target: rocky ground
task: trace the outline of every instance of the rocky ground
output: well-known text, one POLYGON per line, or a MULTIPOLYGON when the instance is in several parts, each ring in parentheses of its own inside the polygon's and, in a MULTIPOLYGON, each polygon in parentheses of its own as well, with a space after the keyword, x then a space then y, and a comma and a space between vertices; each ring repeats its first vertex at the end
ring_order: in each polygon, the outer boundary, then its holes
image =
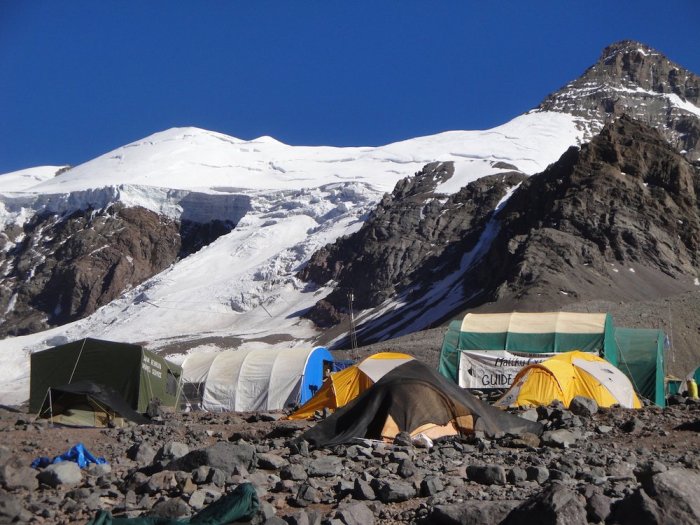
POLYGON ((188 517, 246 481, 254 484, 261 504, 252 523, 281 524, 463 523, 473 525, 503 523, 698 523, 700 507, 700 404, 680 397, 668 408, 646 407, 640 410, 599 409, 586 400, 569 408, 554 406, 518 412, 524 417, 541 420, 547 431, 540 437, 532 435, 487 437, 479 435, 437 441, 432 448, 419 448, 401 436, 392 444, 367 440, 330 449, 312 450, 298 437, 315 422, 283 420, 283 414, 164 414, 155 424, 104 429, 55 428, 11 409, 0 410, 0 523, 72 524, 88 522, 101 508, 121 517, 150 516, 188 517), (35 457, 60 455, 78 442, 109 463, 80 470, 74 462, 37 470, 29 466, 35 457))

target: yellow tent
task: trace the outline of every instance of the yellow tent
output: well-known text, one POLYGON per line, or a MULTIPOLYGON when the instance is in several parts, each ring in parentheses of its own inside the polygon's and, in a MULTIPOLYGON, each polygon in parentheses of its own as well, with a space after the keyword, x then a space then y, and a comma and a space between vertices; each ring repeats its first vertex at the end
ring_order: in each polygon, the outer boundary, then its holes
POLYGON ((572 399, 578 395, 594 399, 600 407, 608 407, 616 404, 626 408, 641 408, 641 404, 629 379, 618 369, 608 362, 594 354, 577 351, 572 351, 557 355, 544 361, 524 367, 515 378, 511 387, 502 398, 497 401, 496 406, 506 407, 511 406, 547 405, 556 399, 568 407, 572 399))
POLYGON ((288 418, 292 419, 305 419, 313 416, 316 411, 326 408, 333 410, 343 406, 373 385, 377 381, 388 372, 400 365, 414 358, 404 353, 385 352, 369 356, 359 363, 331 375, 323 384, 317 393, 288 418))

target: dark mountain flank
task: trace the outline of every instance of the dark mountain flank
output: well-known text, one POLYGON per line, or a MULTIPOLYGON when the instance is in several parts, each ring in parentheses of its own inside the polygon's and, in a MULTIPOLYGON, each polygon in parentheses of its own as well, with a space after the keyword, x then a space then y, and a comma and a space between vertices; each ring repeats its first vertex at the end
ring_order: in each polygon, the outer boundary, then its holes
POLYGON ((671 146, 660 132, 625 115, 605 126, 599 135, 581 148, 571 148, 543 173, 526 178, 517 173, 487 177, 470 184, 453 197, 440 200, 431 191, 436 173, 447 173, 448 165, 434 164, 397 187, 359 232, 317 252, 300 276, 321 284, 335 280, 336 289, 307 314, 326 323, 341 320, 347 308, 347 291, 354 291, 357 309, 375 307, 389 297, 397 302, 383 314, 366 319, 360 331, 361 341, 368 342, 388 328, 399 335, 449 319, 466 309, 503 310, 550 310, 586 300, 639 301, 656 299, 695 289, 700 265, 700 218, 696 196, 700 182, 699 170, 671 146), (508 190, 519 184, 508 200, 501 202, 508 190), (423 225, 431 225, 431 235, 426 234, 423 225))
POLYGON ((407 293, 409 297, 418 297, 428 287, 441 281, 445 276, 458 271, 463 254, 476 244, 491 212, 510 188, 525 180, 526 176, 518 172, 483 177, 449 197, 435 193, 436 186, 453 175, 453 164, 449 163, 431 163, 411 178, 399 182, 392 194, 386 194, 370 218, 356 234, 338 240, 315 253, 308 264, 299 274, 300 279, 323 284, 333 280, 337 283, 333 292, 314 307, 306 316, 321 326, 328 326, 340 321, 348 303, 348 294, 354 294, 354 305, 359 309, 373 308, 398 294, 407 293))
POLYGON ((673 149, 657 130, 625 116, 605 126, 600 135, 580 149, 572 148, 544 172, 525 181, 504 206, 499 215, 500 230, 483 258, 471 268, 466 286, 468 301, 465 306, 476 306, 489 302, 499 302, 499 307, 528 308, 556 307, 577 300, 646 300, 693 289, 699 271, 700 223, 697 194, 700 177, 699 170, 673 149))

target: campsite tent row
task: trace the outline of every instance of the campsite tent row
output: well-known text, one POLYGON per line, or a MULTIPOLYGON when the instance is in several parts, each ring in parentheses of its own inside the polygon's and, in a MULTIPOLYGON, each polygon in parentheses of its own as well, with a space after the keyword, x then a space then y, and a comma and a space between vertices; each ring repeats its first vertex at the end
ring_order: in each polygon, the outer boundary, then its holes
POLYGON ((298 404, 307 402, 322 385, 324 373, 333 363, 333 357, 325 347, 316 348, 235 350, 215 353, 195 353, 188 355, 183 364, 184 397, 191 406, 210 411, 263 411, 287 408, 291 404, 298 404))
POLYGON ((522 367, 552 357, 558 353, 579 350, 600 356, 621 370, 631 380, 639 394, 660 406, 665 405, 663 353, 665 337, 662 330, 615 328, 610 314, 561 312, 531 313, 512 312, 495 314, 467 314, 463 319, 451 322, 444 338, 439 365, 440 373, 465 388, 508 388, 522 367))

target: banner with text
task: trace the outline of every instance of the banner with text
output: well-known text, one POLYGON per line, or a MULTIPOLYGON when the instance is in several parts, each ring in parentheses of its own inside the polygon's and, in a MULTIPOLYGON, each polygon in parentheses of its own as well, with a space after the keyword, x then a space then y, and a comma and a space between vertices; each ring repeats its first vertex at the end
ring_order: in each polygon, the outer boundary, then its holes
POLYGON ((464 351, 460 353, 459 374, 459 386, 463 388, 486 389, 500 388, 502 389, 509 388, 518 372, 525 366, 545 360, 557 354, 538 354, 516 355, 506 351, 493 351, 485 352, 464 351))

